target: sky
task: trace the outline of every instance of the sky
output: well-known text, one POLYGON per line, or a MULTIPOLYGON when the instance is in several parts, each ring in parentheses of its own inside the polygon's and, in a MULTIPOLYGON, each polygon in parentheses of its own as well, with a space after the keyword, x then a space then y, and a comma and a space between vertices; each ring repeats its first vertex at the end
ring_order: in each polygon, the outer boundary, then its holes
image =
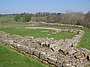
POLYGON ((52 12, 55 13, 53 12, 61 13, 65 13, 67 11, 71 11, 80 12, 87 13, 90 9, 90 0, 0 0, 0 14, 8 14, 17 13, 21 13, 25 12, 29 13, 44 12, 52 12))

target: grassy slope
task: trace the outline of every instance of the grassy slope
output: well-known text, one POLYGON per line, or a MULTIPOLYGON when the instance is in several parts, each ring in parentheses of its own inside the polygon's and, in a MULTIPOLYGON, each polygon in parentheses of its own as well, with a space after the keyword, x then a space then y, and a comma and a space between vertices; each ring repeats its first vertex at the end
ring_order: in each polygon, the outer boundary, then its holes
POLYGON ((90 29, 86 29, 85 32, 84 36, 82 38, 80 43, 79 43, 77 47, 80 48, 86 48, 90 50, 90 29))
POLYGON ((47 66, 29 57, 23 55, 19 53, 8 48, 7 47, 0 44, 0 67, 47 67, 47 66))
POLYGON ((36 29, 30 29, 16 28, 3 28, 5 29, 0 29, 1 30, 12 34, 16 34, 24 36, 34 36, 36 38, 42 37, 41 38, 45 37, 43 38, 47 37, 52 38, 52 37, 58 40, 61 39, 72 38, 75 34, 74 33, 70 33, 62 32, 56 34, 52 34, 52 31, 48 30, 36 29), (47 31, 48 32, 43 32, 43 31, 47 31))

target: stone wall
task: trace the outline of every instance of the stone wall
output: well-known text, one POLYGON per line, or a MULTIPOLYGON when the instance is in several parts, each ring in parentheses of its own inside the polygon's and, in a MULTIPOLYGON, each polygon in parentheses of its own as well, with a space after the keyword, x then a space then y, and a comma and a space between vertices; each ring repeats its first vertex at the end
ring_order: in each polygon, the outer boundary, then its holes
POLYGON ((30 25, 33 26, 57 26, 70 27, 79 28, 84 29, 84 26, 78 25, 65 24, 56 23, 52 23, 40 22, 34 22, 30 25))
POLYGON ((44 63, 48 63, 57 67, 90 67, 90 51, 86 49, 79 49, 74 47, 80 42, 80 40, 84 33, 84 31, 82 30, 62 29, 58 30, 58 29, 53 30, 56 32, 58 31, 61 32, 72 32, 76 34, 72 39, 68 39, 62 40, 64 39, 59 40, 55 40, 52 38, 35 38, 35 39, 31 36, 27 36, 23 37, 18 35, 12 34, 12 35, 8 33, 4 32, 0 32, 0 42, 5 43, 5 45, 24 54, 32 57, 44 63))

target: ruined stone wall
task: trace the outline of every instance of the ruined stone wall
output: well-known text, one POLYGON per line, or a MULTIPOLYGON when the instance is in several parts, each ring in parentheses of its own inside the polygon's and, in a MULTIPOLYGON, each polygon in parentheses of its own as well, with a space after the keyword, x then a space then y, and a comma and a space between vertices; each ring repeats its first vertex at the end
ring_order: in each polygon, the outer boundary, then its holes
POLYGON ((17 35, 14 34, 12 35, 8 33, 2 32, 0 32, 0 42, 5 43, 5 45, 9 47, 22 53, 37 59, 42 62, 44 63, 48 63, 57 67, 90 67, 90 51, 86 49, 78 49, 74 47, 79 43, 82 36, 83 36, 84 32, 83 30, 76 30, 62 29, 58 30, 58 29, 53 30, 56 32, 58 31, 61 32, 72 32, 76 34, 72 39, 68 39, 62 40, 64 39, 59 40, 55 40, 52 38, 35 38, 35 39, 31 36, 26 36, 24 37, 17 35))
POLYGON ((40 22, 34 22, 30 25, 33 26, 57 26, 70 27, 79 28, 84 29, 84 26, 78 25, 65 24, 56 23, 52 23, 40 22))

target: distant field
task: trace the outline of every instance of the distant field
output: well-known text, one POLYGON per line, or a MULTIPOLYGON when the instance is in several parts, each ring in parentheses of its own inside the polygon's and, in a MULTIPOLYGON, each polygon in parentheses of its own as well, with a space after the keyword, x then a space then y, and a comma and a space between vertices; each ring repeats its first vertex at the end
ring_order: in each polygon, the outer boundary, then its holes
POLYGON ((57 40, 61 39, 72 38, 75 34, 74 33, 62 32, 54 34, 54 32, 50 30, 40 29, 31 29, 17 28, 3 28, 5 29, 0 29, 0 31, 4 31, 9 33, 14 34, 25 36, 33 36, 35 38, 47 38, 45 37, 53 38, 57 40))
POLYGON ((8 47, 2 45, 4 44, 0 44, 0 67, 49 67, 47 65, 41 64, 43 63, 36 61, 38 60, 35 60, 30 57, 24 56, 24 55, 17 52, 13 50, 8 48, 8 47))
POLYGON ((4 16, 0 16, 0 21, 4 21, 2 20, 6 21, 9 20, 13 20, 15 16, 11 15, 8 15, 4 16))

